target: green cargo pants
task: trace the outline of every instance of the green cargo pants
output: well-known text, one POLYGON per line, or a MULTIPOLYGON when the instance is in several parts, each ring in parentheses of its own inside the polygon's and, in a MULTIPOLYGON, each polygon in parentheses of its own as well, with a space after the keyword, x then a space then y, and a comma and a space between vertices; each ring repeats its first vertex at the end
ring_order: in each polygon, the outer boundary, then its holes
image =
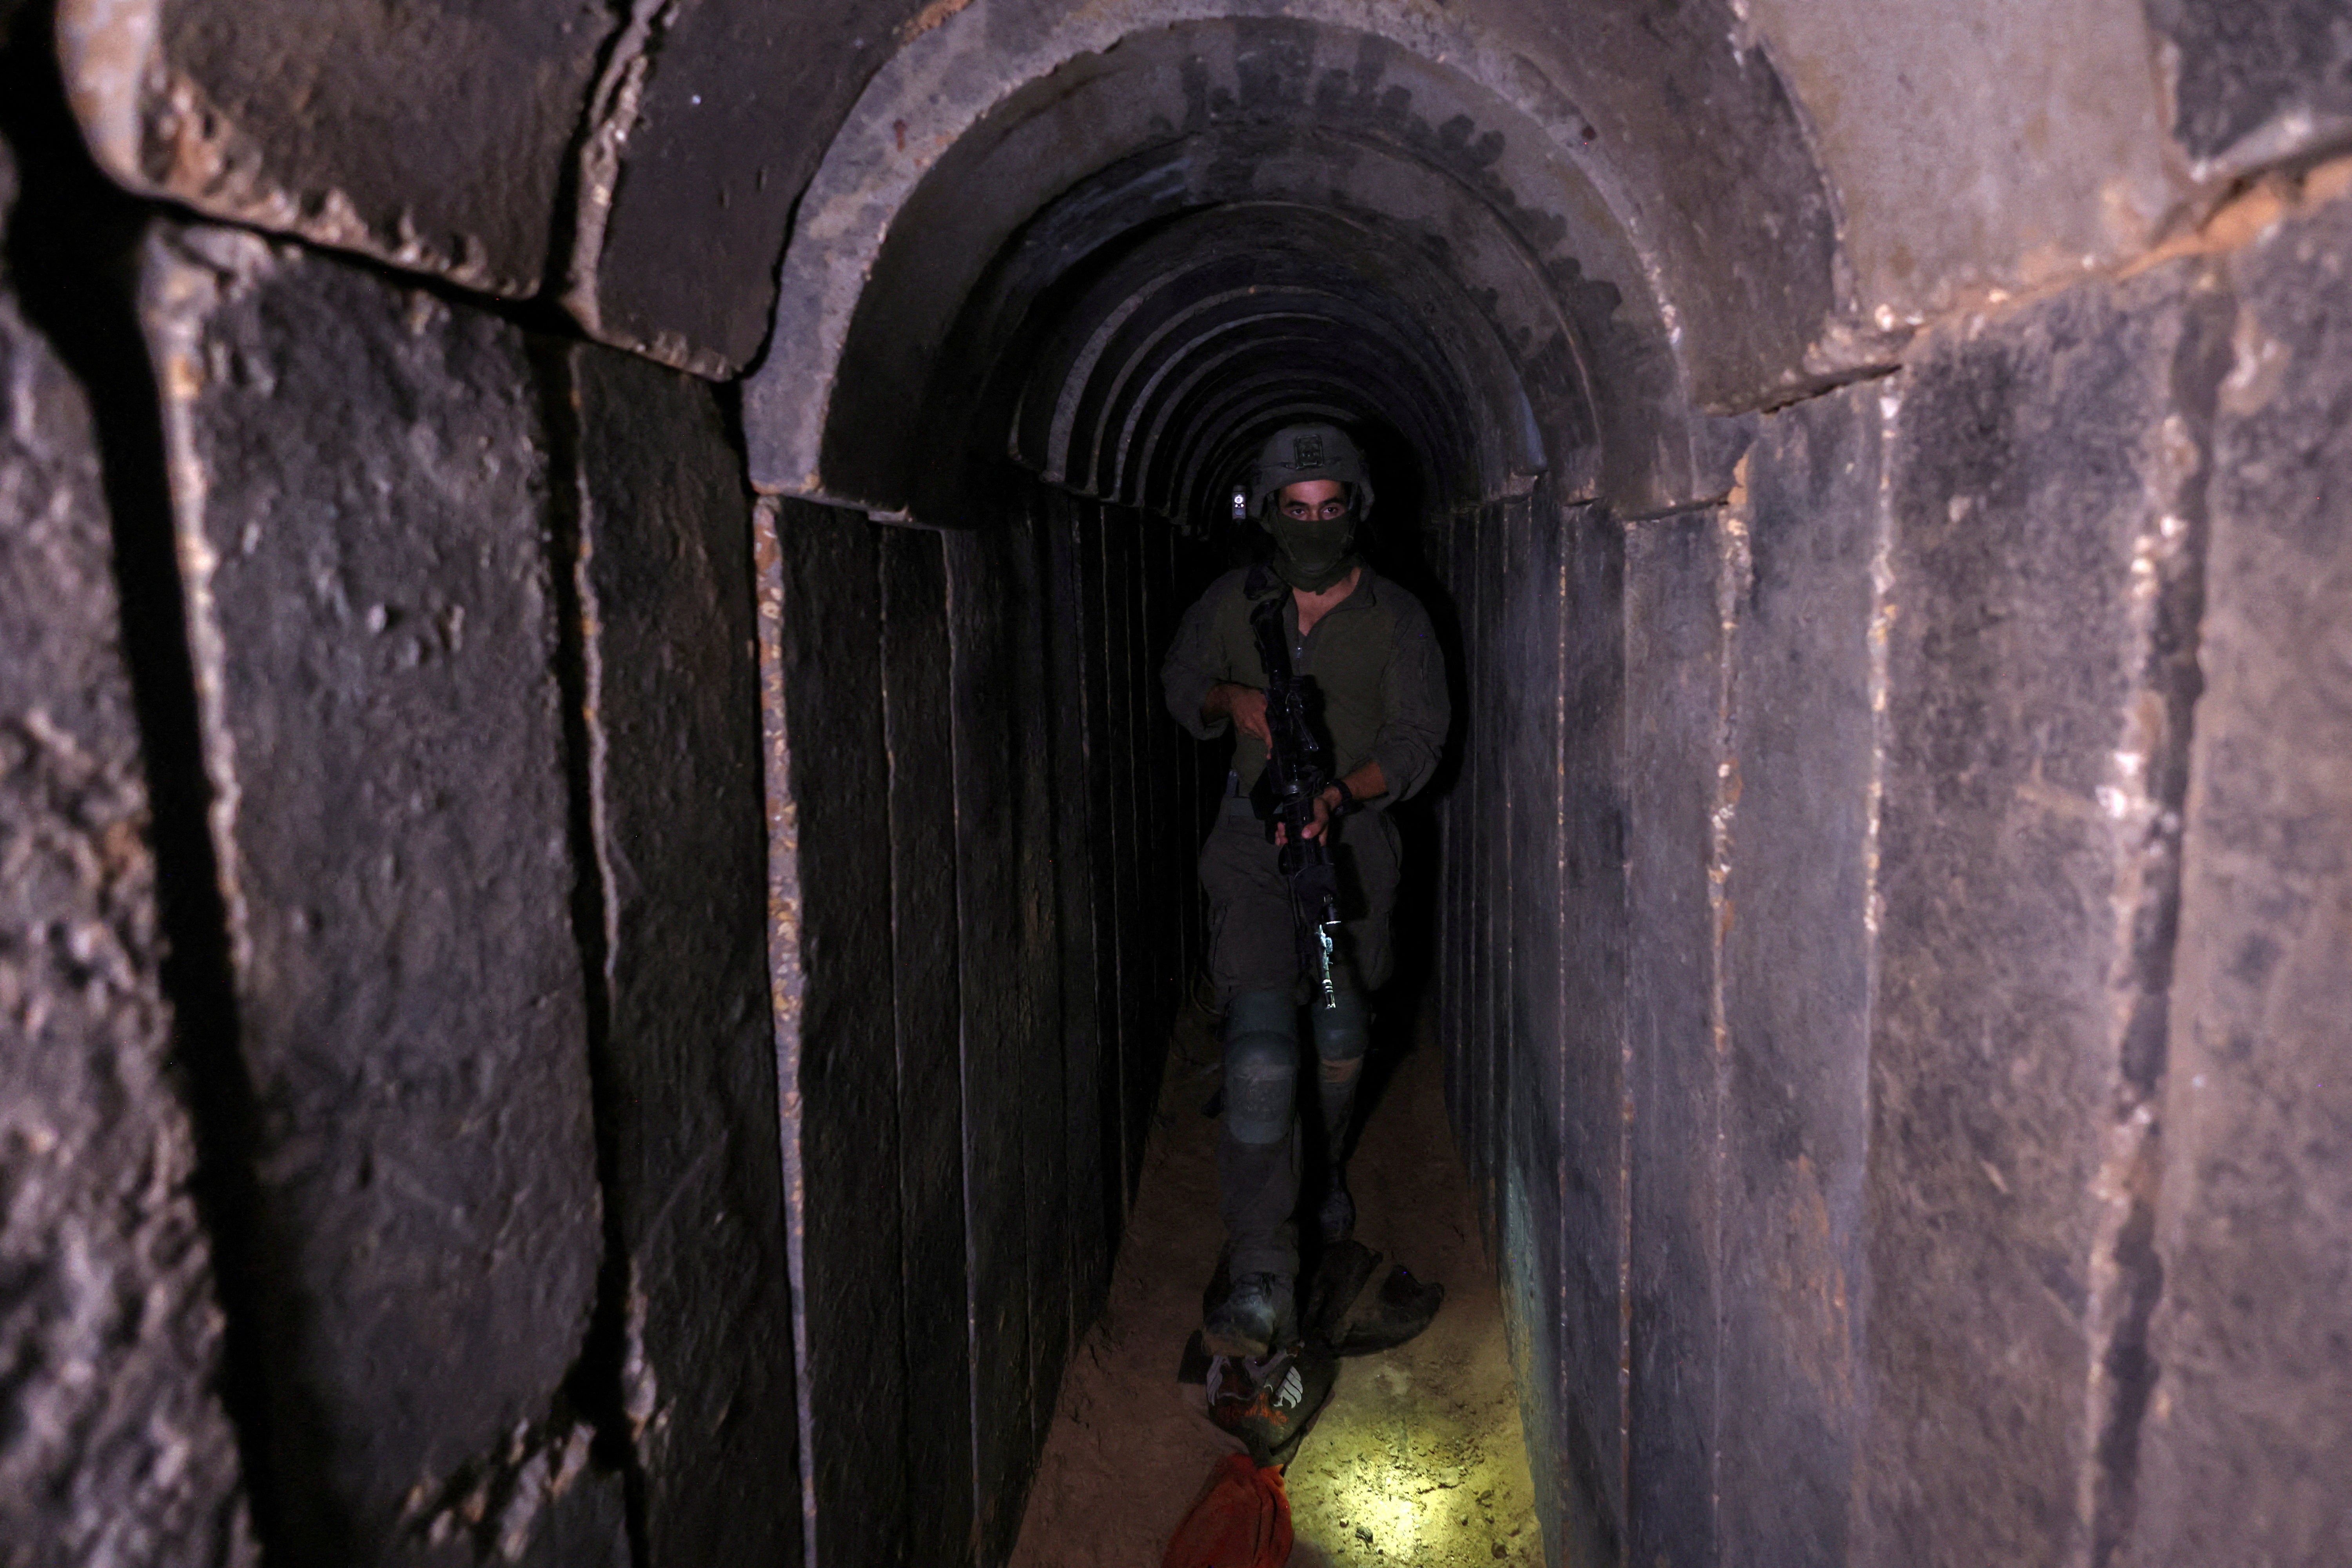
POLYGON ((1219 1005, 1225 1009, 1225 1112, 1219 1142, 1220 1208, 1227 1228, 1230 1268, 1234 1278, 1259 1271, 1294 1279, 1299 1267, 1296 1220, 1304 1152, 1298 1116, 1299 1003, 1307 1002, 1319 1071, 1318 1093, 1304 1098, 1318 1115, 1318 1145, 1336 1167, 1369 1035, 1368 993, 1386 981, 1391 966, 1390 923, 1397 882, 1399 841, 1383 813, 1354 814, 1337 822, 1330 843, 1340 875, 1340 1008, 1315 1006, 1300 981, 1289 892, 1277 867, 1276 851, 1244 798, 1228 797, 1201 856, 1201 874, 1210 905, 1210 966, 1219 1005))

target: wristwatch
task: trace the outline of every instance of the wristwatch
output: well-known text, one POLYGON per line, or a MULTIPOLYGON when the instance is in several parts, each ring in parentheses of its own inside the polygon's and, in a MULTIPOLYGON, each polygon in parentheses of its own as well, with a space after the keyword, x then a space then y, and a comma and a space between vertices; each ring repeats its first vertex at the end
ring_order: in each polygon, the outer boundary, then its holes
POLYGON ((1335 779, 1328 787, 1336 789, 1340 796, 1339 802, 1331 808, 1329 815, 1334 817, 1341 816, 1360 809, 1360 804, 1344 779, 1335 779))

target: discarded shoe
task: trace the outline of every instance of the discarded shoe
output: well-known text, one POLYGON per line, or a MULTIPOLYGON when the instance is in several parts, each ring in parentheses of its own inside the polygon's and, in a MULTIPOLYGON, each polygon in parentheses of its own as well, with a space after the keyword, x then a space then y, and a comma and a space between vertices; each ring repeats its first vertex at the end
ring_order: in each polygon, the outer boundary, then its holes
POLYGON ((1405 1342, 1425 1330, 1442 1304, 1445 1293, 1442 1283, 1418 1281, 1403 1265, 1394 1267, 1373 1300, 1352 1314, 1332 1345, 1333 1353, 1344 1357, 1374 1353, 1405 1342))
POLYGON ((1295 1335, 1295 1304, 1293 1282, 1276 1273, 1248 1273, 1234 1279, 1222 1299, 1205 1316, 1202 1339, 1211 1355, 1241 1358, 1264 1358, 1286 1338, 1295 1335))
POLYGON ((1203 1384, 1210 1418, 1218 1426, 1242 1440, 1259 1465, 1286 1463, 1328 1399, 1337 1378, 1337 1363, 1325 1346, 1307 1344, 1278 1351, 1265 1358, 1212 1358, 1203 1384))
POLYGON ((1325 1247, 1307 1289, 1304 1323, 1293 1323, 1293 1285, 1273 1274, 1251 1274, 1230 1283, 1222 1262, 1211 1283, 1207 1327, 1190 1337, 1177 1371, 1180 1382, 1202 1384, 1211 1421, 1244 1442, 1259 1466, 1287 1463, 1326 1405, 1337 1381, 1339 1357, 1370 1354, 1403 1343, 1425 1329, 1444 1301, 1443 1285, 1417 1280, 1405 1267, 1396 1266, 1369 1300, 1357 1301, 1379 1265, 1380 1256, 1349 1239, 1325 1247), (1218 1345, 1261 1342, 1268 1348, 1235 1353, 1218 1345))

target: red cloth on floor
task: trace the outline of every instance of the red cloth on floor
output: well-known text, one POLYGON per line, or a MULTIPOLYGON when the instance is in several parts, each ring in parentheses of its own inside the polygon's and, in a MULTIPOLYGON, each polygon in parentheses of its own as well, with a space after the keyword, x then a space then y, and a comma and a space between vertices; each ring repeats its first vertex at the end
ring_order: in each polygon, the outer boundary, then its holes
POLYGON ((1285 1568, 1290 1558, 1294 1541, 1289 1505, 1279 1468, 1257 1466, 1247 1455, 1233 1454, 1221 1461, 1204 1495, 1178 1529, 1164 1557, 1162 1568, 1285 1568))

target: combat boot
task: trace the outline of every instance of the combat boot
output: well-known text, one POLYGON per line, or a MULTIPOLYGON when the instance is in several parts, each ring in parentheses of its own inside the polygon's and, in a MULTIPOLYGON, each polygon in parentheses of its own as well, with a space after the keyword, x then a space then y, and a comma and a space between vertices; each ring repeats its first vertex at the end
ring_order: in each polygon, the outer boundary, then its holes
POLYGON ((1269 1272, 1255 1272, 1236 1277, 1222 1301, 1208 1312, 1203 1328, 1203 1342, 1210 1355, 1257 1360, 1296 1337, 1294 1283, 1289 1279, 1269 1272))

